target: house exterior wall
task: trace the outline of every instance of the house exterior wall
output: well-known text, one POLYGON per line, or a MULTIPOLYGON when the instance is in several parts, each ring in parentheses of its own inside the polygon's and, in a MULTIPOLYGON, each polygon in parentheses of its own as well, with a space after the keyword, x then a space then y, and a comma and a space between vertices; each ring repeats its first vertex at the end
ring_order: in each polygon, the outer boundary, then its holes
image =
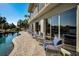
POLYGON ((44 14, 42 16, 38 17, 39 18, 33 21, 35 21, 39 20, 40 21, 41 29, 40 31, 43 33, 43 38, 45 38, 46 27, 45 24, 45 18, 48 18, 57 14, 59 14, 67 10, 71 9, 75 7, 77 7, 77 20, 76 18, 77 22, 77 38, 76 43, 77 41, 76 46, 77 44, 76 49, 76 51, 79 52, 79 30, 78 32, 79 28, 79 25, 78 27, 79 23, 79 5, 77 4, 60 4, 56 6, 55 7, 44 14))
POLYGON ((40 20, 45 18, 48 18, 55 15, 65 11, 70 9, 76 6, 76 4, 60 4, 56 6, 55 7, 44 14, 37 19, 40 20))
MULTIPOLYGON (((45 22, 45 18, 48 18, 57 14, 61 14, 60 13, 73 8, 77 5, 75 4, 64 4, 62 5, 63 4, 56 6, 56 7, 45 14, 38 18, 39 21, 41 21, 41 31, 44 35, 45 29, 44 31, 45 27, 44 22, 45 22)), ((44 37, 44 36, 43 35, 43 37, 44 37)))

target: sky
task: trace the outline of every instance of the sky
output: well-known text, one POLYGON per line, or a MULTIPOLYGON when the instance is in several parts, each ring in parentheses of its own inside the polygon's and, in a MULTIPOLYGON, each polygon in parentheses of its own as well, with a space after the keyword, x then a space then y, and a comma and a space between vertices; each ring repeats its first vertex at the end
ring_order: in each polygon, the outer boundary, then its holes
POLYGON ((0 3, 0 16, 2 16, 6 17, 7 22, 10 23, 14 23, 16 25, 18 20, 20 19, 24 19, 24 15, 28 15, 28 8, 29 4, 25 3, 0 3))

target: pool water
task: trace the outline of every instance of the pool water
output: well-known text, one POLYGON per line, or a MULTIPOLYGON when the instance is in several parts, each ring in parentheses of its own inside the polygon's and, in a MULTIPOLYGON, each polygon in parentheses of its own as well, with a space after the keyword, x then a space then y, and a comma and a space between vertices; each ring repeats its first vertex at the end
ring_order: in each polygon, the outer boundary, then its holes
POLYGON ((9 34, 4 36, 3 34, 1 38, 0 36, 0 56, 8 56, 12 50, 13 48, 13 46, 12 39, 17 36, 17 33, 11 34, 10 32, 9 34))

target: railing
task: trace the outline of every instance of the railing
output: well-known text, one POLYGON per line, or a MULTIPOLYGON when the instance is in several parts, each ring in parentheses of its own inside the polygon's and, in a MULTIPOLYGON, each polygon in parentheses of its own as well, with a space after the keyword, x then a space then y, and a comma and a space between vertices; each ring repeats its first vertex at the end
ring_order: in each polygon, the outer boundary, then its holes
POLYGON ((38 12, 38 7, 35 8, 33 13, 31 13, 30 19, 32 19, 38 12))
POLYGON ((39 12, 45 5, 45 3, 39 3, 39 12))

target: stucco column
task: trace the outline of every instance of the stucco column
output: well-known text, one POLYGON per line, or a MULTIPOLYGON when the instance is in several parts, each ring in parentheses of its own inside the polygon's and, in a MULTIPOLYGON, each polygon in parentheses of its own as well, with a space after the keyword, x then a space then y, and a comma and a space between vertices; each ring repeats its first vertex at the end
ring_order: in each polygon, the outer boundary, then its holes
POLYGON ((46 35, 46 20, 42 19, 42 23, 41 27, 43 28, 41 28, 43 35, 43 39, 45 39, 46 35))
POLYGON ((79 52, 79 5, 77 5, 77 13, 76 11, 77 15, 77 22, 76 20, 77 26, 77 35, 76 46, 76 51, 79 52))
POLYGON ((30 32, 32 32, 32 24, 30 24, 28 30, 30 32))
POLYGON ((33 24, 33 31, 35 35, 36 30, 35 21, 33 24))

